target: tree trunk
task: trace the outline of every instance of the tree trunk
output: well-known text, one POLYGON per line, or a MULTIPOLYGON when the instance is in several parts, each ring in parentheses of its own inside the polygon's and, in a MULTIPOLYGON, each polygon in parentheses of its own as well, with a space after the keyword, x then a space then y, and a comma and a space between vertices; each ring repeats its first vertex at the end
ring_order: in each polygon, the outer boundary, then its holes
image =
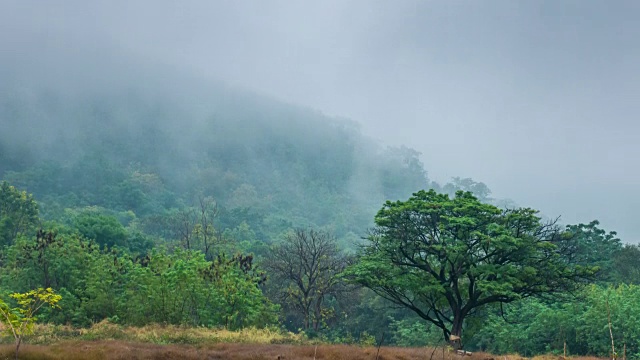
POLYGON ((15 360, 18 360, 19 349, 20 347, 22 338, 20 336, 20 338, 16 340, 16 347, 15 356, 15 360))
POLYGON ((316 305, 314 311, 314 322, 313 326, 315 331, 318 331, 322 320, 321 303, 321 299, 319 299, 316 303, 316 305))
POLYGON ((462 326, 464 318, 457 314, 454 317, 451 333, 448 340, 451 347, 453 348, 454 352, 461 349, 461 338, 462 326))
POLYGON ((312 318, 311 302, 309 301, 305 298, 304 304, 304 326, 305 330, 310 330, 312 326, 312 321, 311 316, 312 318))
POLYGON ((310 328, 310 315, 308 311, 304 313, 304 323, 303 325, 305 330, 311 329, 310 328))

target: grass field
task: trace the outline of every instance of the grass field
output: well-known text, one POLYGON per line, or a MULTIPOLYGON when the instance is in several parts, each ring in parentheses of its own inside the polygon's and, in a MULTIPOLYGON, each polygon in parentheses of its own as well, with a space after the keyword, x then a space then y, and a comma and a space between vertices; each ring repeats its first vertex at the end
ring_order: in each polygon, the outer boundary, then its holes
MULTIPOLYGON (((49 345, 25 345, 20 354, 20 359, 31 360, 49 359, 54 360, 77 360, 81 359, 94 360, 129 359, 138 360, 185 359, 189 360, 202 359, 256 360, 296 359, 305 360, 376 360, 377 348, 348 345, 306 345, 222 343, 211 345, 163 345, 147 343, 139 343, 116 340, 76 341, 71 340, 49 345)), ((464 356, 442 353, 442 349, 418 348, 404 348, 382 347, 378 356, 378 360, 443 360, 522 360, 520 356, 495 356, 483 353, 475 353, 471 356, 464 356)), ((3 344, 0 348, 0 359, 13 359, 13 346, 3 344)), ((561 357, 543 356, 532 360, 562 360, 561 357)), ((575 357, 571 360, 601 360, 596 358, 575 357)))
MULTIPOLYGON (((141 327, 125 327, 103 321, 87 329, 76 329, 64 326, 37 325, 35 335, 29 336, 20 351, 20 359, 30 360, 67 360, 85 359, 89 360, 134 359, 188 359, 273 360, 279 359, 324 360, 418 360, 520 360, 525 359, 517 355, 497 356, 484 353, 475 353, 471 356, 456 355, 440 348, 411 348, 381 347, 378 354, 378 348, 372 346, 317 344, 301 335, 274 329, 247 329, 239 331, 230 331, 222 329, 190 328, 157 325, 141 327)), ((0 346, 0 359, 14 359, 14 346, 10 343, 5 343, 0 346)), ((533 360, 562 360, 562 357, 542 356, 533 360)), ((600 360, 596 358, 582 358, 576 357, 571 360, 600 360)))
MULTIPOLYGON (((203 346, 191 345, 163 345, 112 340, 102 340, 98 341, 65 341, 57 344, 47 345, 25 345, 20 354, 20 359, 70 359, 87 359, 91 360, 106 359, 217 359, 259 360, 292 359, 310 360, 315 359, 353 360, 376 359, 377 348, 371 347, 363 347, 343 345, 307 345, 223 343, 203 346)), ((379 360, 391 360, 428 359, 430 355, 429 349, 388 348, 380 348, 379 360)), ((0 347, 0 358, 13 359, 13 347, 8 345, 0 347)), ((438 357, 434 355, 433 360, 440 360, 442 356, 441 352, 438 357)))

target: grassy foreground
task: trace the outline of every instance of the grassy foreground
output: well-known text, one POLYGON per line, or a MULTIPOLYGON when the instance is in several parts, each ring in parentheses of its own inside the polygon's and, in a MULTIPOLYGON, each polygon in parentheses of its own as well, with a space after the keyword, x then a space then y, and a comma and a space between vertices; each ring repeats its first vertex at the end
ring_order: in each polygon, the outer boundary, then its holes
MULTIPOLYGON (((361 347, 353 345, 298 345, 276 344, 242 344, 234 343, 199 346, 187 345, 162 345, 146 343, 138 343, 116 340, 101 340, 97 341, 65 341, 50 345, 26 345, 20 354, 20 359, 31 360, 49 359, 54 360, 75 360, 83 359, 92 360, 131 359, 135 360, 188 359, 271 360, 281 359, 318 360, 391 360, 416 360, 420 359, 443 360, 524 360, 518 356, 494 356, 484 353, 475 353, 471 356, 461 356, 448 353, 443 354, 441 349, 419 348, 402 348, 382 347, 378 356, 376 347, 361 347)), ((0 349, 0 359, 13 359, 13 347, 4 344, 0 349)), ((542 356, 532 360, 562 360, 562 357, 542 356)), ((570 358, 574 360, 600 360, 596 358, 570 358)))
MULTIPOLYGON (((120 326, 106 322, 102 322, 87 329, 77 329, 64 326, 38 325, 33 336, 28 337, 20 352, 20 359, 31 360, 48 359, 52 360, 65 359, 109 360, 114 359, 206 359, 254 360, 296 359, 305 360, 321 359, 329 360, 366 360, 409 360, 418 359, 441 360, 523 360, 519 355, 495 356, 484 353, 475 353, 471 356, 461 356, 452 354, 440 348, 407 348, 383 347, 379 350, 371 346, 316 344, 299 334, 295 334, 273 329, 246 329, 239 331, 230 331, 221 329, 189 328, 155 325, 136 328, 120 326)), ((13 359, 15 349, 11 343, 0 344, 0 359, 13 359)), ((534 360, 561 360, 561 357, 536 357, 534 360)), ((596 358, 572 358, 576 360, 599 360, 596 358)))
POLYGON ((141 327, 131 327, 114 324, 107 321, 103 321, 88 328, 76 328, 65 326, 42 324, 38 324, 35 329, 34 334, 26 338, 26 343, 34 345, 51 345, 67 341, 82 341, 115 340, 139 343, 147 343, 159 345, 180 344, 201 346, 222 343, 280 344, 300 344, 309 342, 304 335, 296 334, 278 329, 263 329, 247 328, 236 331, 231 331, 224 329, 213 329, 202 327, 185 327, 170 325, 149 325, 141 327))
MULTIPOLYGON (((67 359, 71 360, 80 359, 96 360, 109 359, 210 359, 255 360, 296 359, 307 360, 318 359, 353 360, 376 359, 377 348, 371 347, 364 347, 345 345, 297 345, 275 344, 246 344, 232 343, 197 346, 189 345, 162 345, 146 343, 138 343, 115 340, 102 340, 98 341, 66 341, 51 345, 26 345, 20 354, 20 359, 45 359, 58 360, 67 359)), ((429 349, 389 348, 382 347, 380 351, 379 360, 395 360, 428 359, 430 354, 429 349)), ((0 348, 0 359, 13 359, 13 348, 7 344, 0 348)), ((439 360, 442 358, 434 356, 433 360, 439 360)), ((485 358, 476 358, 475 360, 482 360, 485 358)))

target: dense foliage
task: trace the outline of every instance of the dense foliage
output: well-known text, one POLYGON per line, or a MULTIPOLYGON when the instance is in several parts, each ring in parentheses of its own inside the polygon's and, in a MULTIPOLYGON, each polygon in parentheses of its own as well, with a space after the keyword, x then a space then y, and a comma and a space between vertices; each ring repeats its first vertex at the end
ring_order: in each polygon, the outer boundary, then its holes
MULTIPOLYGON (((527 262, 546 248, 546 243, 533 241, 542 223, 533 210, 517 208, 512 202, 493 198, 487 185, 468 178, 456 178, 442 186, 430 180, 417 152, 405 147, 383 147, 363 135, 353 123, 224 88, 213 88, 204 96, 186 88, 177 96, 151 96, 138 90, 70 92, 5 90, 0 101, 0 227, 0 298, 37 288, 52 288, 61 298, 57 311, 43 308, 40 320, 83 327, 106 319, 114 323, 137 326, 153 323, 230 328, 279 326, 334 342, 371 344, 377 341, 406 346, 442 344, 443 331, 409 310, 398 307, 368 289, 347 284, 342 269, 355 262, 365 267, 377 259, 354 257, 379 208, 385 201, 406 199, 419 189, 435 189, 415 194, 439 200, 450 212, 443 227, 450 234, 477 234, 483 251, 496 255, 520 251, 516 267, 471 257, 462 263, 477 268, 463 276, 495 267, 496 282, 483 275, 473 279, 486 296, 504 296, 509 304, 501 308, 490 303, 469 312, 462 327, 465 348, 529 354, 560 350, 565 340, 571 353, 608 355, 610 343, 603 304, 609 299, 616 344, 626 343, 629 355, 638 356, 640 285, 640 247, 623 243, 612 233, 603 231, 597 222, 569 226, 549 232, 565 239, 552 255, 552 266, 544 269, 545 281, 530 291, 544 293, 565 285, 557 275, 573 269, 599 269, 592 284, 564 299, 525 299, 518 281, 531 286, 527 262), (526 225, 521 235, 514 235, 513 221, 526 225), (476 220, 482 228, 471 230, 476 220)), ((404 289, 418 296, 443 290, 443 284, 417 274, 404 289)), ((384 226, 412 201, 386 204, 374 220, 384 226)), ((417 254, 439 249, 406 240, 402 243, 417 254)), ((372 233, 383 249, 392 249, 391 233, 372 233)), ((401 266, 387 264, 378 275, 393 276, 404 271, 401 266)), ((454 243, 447 254, 464 253, 454 243)))
POLYGON ((555 223, 543 223, 534 210, 525 208, 504 210, 481 202, 469 192, 458 191, 454 198, 432 191, 418 191, 407 201, 387 202, 376 216, 376 227, 364 248, 360 261, 347 272, 355 282, 369 288, 394 303, 408 308, 443 331, 445 340, 451 338, 453 347, 459 346, 465 319, 487 305, 495 303, 509 303, 529 297, 554 295, 575 291, 581 283, 593 277, 598 268, 576 264, 575 255, 578 250, 572 243, 570 234, 563 233, 555 223))

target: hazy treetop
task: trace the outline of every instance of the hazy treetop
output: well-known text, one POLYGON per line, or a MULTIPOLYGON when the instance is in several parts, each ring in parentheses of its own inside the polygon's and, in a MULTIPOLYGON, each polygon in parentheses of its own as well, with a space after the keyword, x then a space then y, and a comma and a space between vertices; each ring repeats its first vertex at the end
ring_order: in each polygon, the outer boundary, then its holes
MULTIPOLYGON (((364 130, 390 144, 405 144, 423 152, 423 160, 432 177, 443 182, 452 176, 472 177, 489 185, 497 197, 509 197, 521 204, 539 208, 549 215, 562 215, 567 222, 601 219, 603 227, 618 231, 625 242, 638 242, 640 226, 635 217, 640 200, 634 185, 640 182, 640 174, 635 165, 640 149, 637 139, 640 125, 636 118, 640 112, 640 49, 638 45, 640 5, 637 1, 596 2, 572 1, 511 2, 419 1, 387 2, 333 0, 318 2, 265 1, 97 2, 78 1, 54 2, 9 0, 0 4, 0 78, 22 84, 50 81, 80 93, 87 82, 97 86, 126 86, 126 74, 142 67, 160 69, 170 78, 182 72, 205 78, 217 79, 291 102, 316 108, 329 114, 349 117, 363 124, 364 130)), ((149 72, 146 79, 153 84, 155 72, 149 72)))

